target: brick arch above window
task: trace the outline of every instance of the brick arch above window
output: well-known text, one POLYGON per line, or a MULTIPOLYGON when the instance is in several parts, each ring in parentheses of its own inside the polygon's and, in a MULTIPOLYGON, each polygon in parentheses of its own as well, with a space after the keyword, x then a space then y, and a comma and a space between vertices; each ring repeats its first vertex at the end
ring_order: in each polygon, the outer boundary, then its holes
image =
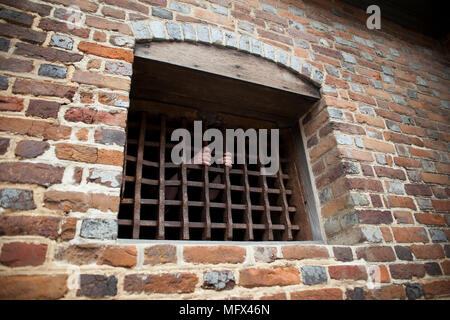
POLYGON ((130 22, 136 42, 141 43, 156 41, 181 41, 208 44, 223 47, 231 48, 257 56, 261 57, 283 66, 297 74, 301 79, 315 87, 320 89, 324 76, 323 72, 305 61, 283 50, 273 46, 260 40, 255 39, 247 35, 219 29, 221 28, 200 24, 195 24, 171 22, 164 23, 156 20, 143 20, 130 22))

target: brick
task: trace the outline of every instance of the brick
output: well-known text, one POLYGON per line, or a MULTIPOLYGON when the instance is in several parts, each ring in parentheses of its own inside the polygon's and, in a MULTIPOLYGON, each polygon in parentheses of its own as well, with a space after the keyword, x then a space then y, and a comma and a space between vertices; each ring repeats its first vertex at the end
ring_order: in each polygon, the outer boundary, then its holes
POLYGON ((385 127, 384 120, 381 118, 377 118, 369 115, 361 114, 355 114, 355 120, 360 123, 367 124, 371 126, 382 128, 384 129, 385 127))
POLYGON ((123 166, 124 154, 122 151, 112 150, 108 150, 100 149, 99 148, 98 153, 97 163, 109 165, 122 167, 123 166))
POLYGON ((61 233, 60 237, 62 241, 67 241, 71 240, 75 237, 77 225, 77 220, 79 219, 73 218, 65 218, 61 226, 61 233))
POLYGON ((0 131, 7 131, 30 136, 43 138, 47 140, 55 140, 66 139, 70 138, 71 128, 66 126, 62 126, 54 124, 47 122, 28 119, 12 118, 0 117, 0 131))
POLYGON ((297 269, 288 267, 279 267, 275 268, 252 268, 240 270, 239 275, 239 285, 246 288, 262 287, 279 286, 284 286, 298 284, 300 283, 300 277, 297 269))
POLYGON ((275 293, 277 294, 269 295, 265 295, 260 298, 260 300, 287 300, 287 297, 285 293, 275 293))
POLYGON ((398 224, 414 224, 414 220, 411 213, 407 211, 394 211, 394 216, 398 224))
POLYGON ((5 39, 1 38, 0 39, 0 51, 2 51, 7 52, 9 49, 10 44, 10 40, 5 39))
POLYGON ((423 158, 433 159, 436 160, 436 156, 434 152, 430 150, 419 149, 411 147, 408 148, 411 155, 412 156, 423 158))
POLYGON ((117 48, 113 48, 93 43, 85 42, 83 41, 78 44, 78 49, 83 52, 101 57, 113 59, 122 60, 129 62, 133 62, 133 52, 131 51, 117 48))
POLYGON ((446 200, 431 200, 433 206, 436 211, 441 212, 449 212, 450 210, 450 201, 446 200))
POLYGON ((80 237, 90 239, 111 240, 115 240, 117 237, 118 228, 117 220, 113 219, 84 219, 81 226, 80 237))
POLYGON ((0 95, 0 111, 11 111, 16 112, 20 111, 24 108, 23 103, 23 99, 14 97, 9 97, 0 95))
POLYGON ((340 265, 338 266, 329 266, 328 269, 329 274, 331 279, 340 280, 355 280, 353 281, 362 280, 366 280, 367 278, 367 273, 365 267, 361 266, 351 265, 340 265))
MULTIPOLYGON (((86 16, 85 24, 88 26, 104 30, 112 31, 128 35, 132 35, 132 32, 130 27, 128 24, 115 21, 98 17, 90 16, 86 16)), ((144 8, 148 11, 146 7, 144 8)))
POLYGON ((364 293, 364 298, 368 300, 385 300, 402 299, 406 299, 406 297, 405 288, 401 285, 387 285, 389 286, 384 286, 378 289, 373 289, 365 290, 364 293))
POLYGON ((35 204, 33 200, 33 190, 27 190, 12 188, 6 188, 4 189, 0 189, 0 207, 7 209, 18 210, 31 210, 36 208, 35 204))
POLYGON ((439 244, 432 244, 430 245, 411 245, 411 249, 416 259, 438 259, 443 258, 445 257, 443 247, 439 244))
POLYGON ((71 63, 78 62, 82 59, 83 55, 69 52, 52 48, 44 47, 37 46, 24 43, 17 43, 15 48, 14 54, 47 61, 48 62, 52 62, 71 63))
POLYGON ((362 138, 365 148, 366 148, 370 150, 373 150, 385 153, 395 153, 395 146, 390 143, 384 142, 377 140, 364 137, 362 138))
POLYGON ((411 251, 409 247, 403 246, 395 246, 395 251, 397 255, 397 257, 401 260, 411 261, 413 260, 413 256, 411 251))
POLYGON ((96 86, 100 88, 107 88, 128 91, 130 87, 130 80, 107 76, 102 75, 97 73, 85 71, 81 71, 77 70, 74 74, 72 80, 79 83, 83 84, 87 84, 96 86))
POLYGON ((394 156, 394 161, 395 165, 407 168, 420 168, 421 166, 420 161, 416 159, 407 158, 395 157, 394 156))
POLYGON ((21 40, 28 41, 32 43, 36 43, 41 44, 45 41, 46 36, 45 32, 30 30, 29 28, 23 27, 16 25, 10 24, 0 23, 0 35, 12 38, 16 38, 21 40))
POLYGON ((305 290, 301 291, 297 291, 291 292, 291 299, 294 300, 342 300, 343 298, 343 293, 341 289, 335 288, 324 288, 326 289, 305 290))
POLYGON ((0 57, 0 70, 10 71, 15 72, 21 72, 28 73, 32 71, 34 67, 32 61, 25 60, 21 59, 2 57, 0 57))
POLYGON ((371 153, 363 151, 350 149, 344 148, 338 148, 339 153, 341 157, 351 159, 363 161, 368 162, 373 162, 374 159, 371 153))
POLYGON ((126 123, 126 113, 112 113, 86 108, 71 108, 66 111, 65 117, 64 115, 65 120, 73 122, 82 122, 88 124, 92 124, 103 123, 108 125, 115 126, 125 127, 126 123))
POLYGON ((427 183, 433 183, 446 185, 450 185, 450 181, 448 176, 446 175, 442 175, 431 173, 426 172, 422 172, 421 175, 422 180, 427 183))
POLYGON ((44 264, 46 256, 47 248, 47 244, 40 244, 20 242, 9 242, 3 244, 1 253, 0 258, 0 263, 9 267, 37 266, 44 264))
POLYGON ((422 224, 431 225, 436 225, 445 226, 446 222, 444 216, 439 214, 429 213, 416 213, 415 216, 417 221, 422 224))
POLYGON ((449 295, 450 293, 450 281, 448 280, 437 280, 439 281, 435 281, 421 284, 423 288, 425 295, 425 297, 432 297, 442 295, 449 295))
POLYGON ((390 211, 367 210, 358 210, 356 212, 359 218, 359 221, 364 224, 391 224, 393 221, 393 219, 390 211))
POLYGON ((426 274, 432 276, 440 276, 443 274, 440 266, 439 263, 435 262, 428 262, 424 264, 426 274))
POLYGON ((321 266, 316 266, 306 265, 308 266, 303 266, 301 267, 302 277, 302 282, 307 285, 312 285, 317 284, 326 283, 328 279, 326 271, 326 268, 321 266))
POLYGON ((375 100, 371 97, 362 95, 351 91, 349 91, 349 95, 352 100, 354 100, 358 101, 363 102, 370 105, 376 105, 376 104, 375 100))
POLYGON ((347 247, 333 247, 334 257, 335 255, 336 260, 345 262, 352 261, 353 261, 353 254, 351 248, 347 247))
POLYGON ((84 146, 76 145, 65 143, 60 143, 55 146, 55 153, 57 158, 59 159, 75 161, 91 163, 96 163, 98 156, 98 152, 97 148, 84 146))
POLYGON ((26 115, 30 116, 34 116, 46 119, 49 118, 57 118, 60 107, 61 104, 57 102, 53 101, 40 100, 32 99, 30 102, 26 112, 26 115))
POLYGON ((57 167, 45 164, 31 163, 26 163, 2 162, 0 165, 0 181, 5 181, 15 183, 26 183, 35 184, 43 186, 49 186, 53 184, 61 183, 64 170, 62 167, 57 167))
POLYGON ((69 50, 72 50, 73 46, 73 39, 69 37, 64 35, 63 35, 56 34, 52 35, 51 41, 49 45, 53 47, 57 47, 69 50))
POLYGON ((177 263, 176 247, 172 245, 155 245, 144 249, 144 265, 157 265, 169 263, 177 263))
POLYGON ((56 97, 65 98, 72 100, 76 90, 76 87, 53 83, 41 82, 41 81, 21 79, 17 79, 14 84, 13 89, 13 93, 24 94, 29 94, 37 96, 52 96, 56 97))
POLYGON ((347 185, 349 189, 366 190, 364 191, 371 190, 369 191, 383 192, 383 187, 380 181, 378 180, 371 179, 357 178, 350 178, 352 179, 347 179, 347 185))
POLYGON ((109 93, 107 93, 99 92, 98 96, 98 100, 101 104, 114 106, 119 107, 128 107, 129 105, 129 100, 127 96, 122 95, 114 93, 113 94, 109 93))
POLYGON ((405 184, 404 186, 406 194, 410 195, 421 196, 431 196, 432 194, 431 189, 429 186, 422 184, 423 185, 415 184, 405 184))
POLYGON ((19 236, 30 235, 41 236, 52 239, 56 239, 58 236, 58 232, 59 226, 61 219, 57 217, 38 216, 2 216, 0 219, 0 236, 19 236))
POLYGON ((35 300, 50 300, 63 298, 68 291, 67 282, 68 275, 62 275, 54 274, 52 275, 5 275, 0 277, 0 299, 35 300))
POLYGON ((103 7, 102 9, 102 13, 106 16, 107 16, 122 20, 125 20, 125 12, 121 10, 117 10, 113 8, 109 7, 103 7))
POLYGON ((55 65, 47 64, 41 64, 40 69, 39 67, 38 74, 40 75, 54 78, 65 79, 66 77, 67 72, 67 68, 65 67, 55 65))
POLYGON ((27 140, 23 140, 19 142, 16 144, 15 155, 24 158, 34 158, 39 156, 49 149, 50 146, 48 142, 42 141, 27 140))
POLYGON ((443 260, 445 261, 441 262, 441 266, 444 274, 446 275, 450 275, 450 260, 443 260))
POLYGON ((106 246, 98 260, 97 264, 104 264, 109 265, 114 267, 118 267, 131 268, 137 264, 137 251, 135 246, 127 246, 123 247, 115 246, 106 246))
POLYGON ((287 245, 282 247, 282 253, 284 259, 292 260, 313 259, 329 258, 328 250, 324 247, 319 246, 303 245, 287 245))
POLYGON ((424 265, 420 264, 390 264, 389 267, 390 272, 393 279, 411 279, 414 277, 421 278, 425 276, 425 270, 424 265))
POLYGON ((416 207, 412 198, 399 196, 393 196, 389 195, 386 199, 387 199, 387 207, 392 208, 409 208, 414 210, 417 208, 416 207))
MULTIPOLYGON (((147 14, 149 12, 148 7, 139 3, 136 3, 125 0, 106 0, 105 2, 113 6, 117 6, 126 9, 138 12, 143 14, 147 14)), ((149 1, 140 1, 142 2, 146 2, 150 4, 155 5, 162 4, 163 2, 155 0, 151 0, 149 1)))
POLYGON ((392 229, 394 236, 395 240, 400 243, 426 242, 428 242, 428 237, 427 237, 425 229, 421 227, 392 227, 392 229))
POLYGON ((186 262, 195 263, 209 263, 213 264, 224 263, 241 263, 245 260, 246 252, 245 248, 234 246, 192 246, 187 246, 183 248, 183 257, 186 262))
POLYGON ((118 188, 121 186, 122 176, 121 172, 119 171, 108 170, 100 169, 91 169, 89 174, 88 181, 114 188, 118 188))
POLYGON ((124 279, 124 289, 126 292, 139 294, 143 292, 147 294, 152 293, 189 293, 194 292, 198 279, 195 274, 187 273, 163 273, 161 274, 134 274, 126 275, 124 279))
MULTIPOLYGON (((48 31, 52 31, 60 33, 72 35, 83 38, 89 38, 90 28, 83 28, 79 26, 75 27, 72 25, 70 25, 66 22, 59 21, 47 18, 44 18, 40 20, 38 27, 44 30, 48 31)), ((55 10, 55 15, 57 14, 58 10, 55 10)))
POLYGON ((225 290, 229 290, 235 287, 235 280, 234 276, 232 272, 228 270, 223 271, 215 271, 205 272, 203 275, 203 281, 202 288, 207 289, 213 289, 217 291, 225 290))
POLYGON ((106 212, 108 211, 117 212, 119 205, 119 197, 117 196, 107 195, 99 193, 87 193, 71 191, 65 191, 49 190, 45 192, 44 199, 45 205, 47 208, 61 210, 65 212, 74 211, 85 212, 90 208, 98 209, 98 210, 106 212))
POLYGON ((406 178, 404 171, 399 169, 394 169, 386 167, 376 166, 374 166, 375 173, 376 173, 378 177, 386 177, 390 178, 395 179, 405 180, 406 178))
POLYGON ((87 274, 81 274, 79 282, 80 288, 75 295, 79 296, 83 296, 93 298, 99 298, 111 296, 115 296, 117 293, 117 279, 115 275, 110 276, 87 274))
POLYGON ((396 259, 394 252, 391 247, 385 246, 379 246, 377 247, 360 247, 356 249, 356 254, 358 259, 363 259, 369 262, 386 262, 395 261, 396 259))

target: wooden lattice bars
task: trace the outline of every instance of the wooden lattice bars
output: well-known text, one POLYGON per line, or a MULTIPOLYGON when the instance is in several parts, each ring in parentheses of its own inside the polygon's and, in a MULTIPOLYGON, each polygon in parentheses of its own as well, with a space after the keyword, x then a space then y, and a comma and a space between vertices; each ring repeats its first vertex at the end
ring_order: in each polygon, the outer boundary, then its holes
POLYGON ((149 114, 142 112, 138 114, 130 114, 127 132, 126 165, 124 174, 119 215, 119 238, 146 239, 254 241, 298 240, 302 226, 298 221, 306 221, 298 215, 306 216, 303 191, 300 179, 293 176, 293 172, 297 172, 295 161, 295 147, 280 149, 280 168, 275 176, 260 175, 261 162, 252 165, 247 154, 244 164, 237 164, 237 152, 231 169, 220 163, 209 166, 197 164, 173 164, 170 158, 171 150, 175 144, 170 141, 171 132, 179 126, 192 130, 192 120, 177 120, 170 116, 149 114))

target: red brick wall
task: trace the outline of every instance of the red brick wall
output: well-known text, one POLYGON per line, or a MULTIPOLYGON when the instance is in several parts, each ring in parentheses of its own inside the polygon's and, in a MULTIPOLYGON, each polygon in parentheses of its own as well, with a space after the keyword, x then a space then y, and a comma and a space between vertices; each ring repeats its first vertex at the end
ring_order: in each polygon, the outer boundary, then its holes
POLYGON ((181 0, 177 1, 155 0, 78 0, 18 1, 0 0, 0 298, 178 298, 367 299, 441 298, 450 296, 449 172, 449 79, 448 58, 438 42, 403 29, 384 20, 378 32, 365 29, 366 13, 336 1, 181 0), (325 244, 274 244, 235 245, 154 243, 124 244, 117 241, 117 216, 130 82, 135 41, 146 42, 155 39, 208 42, 254 53, 285 66, 321 85, 322 99, 301 122, 318 202, 325 244))

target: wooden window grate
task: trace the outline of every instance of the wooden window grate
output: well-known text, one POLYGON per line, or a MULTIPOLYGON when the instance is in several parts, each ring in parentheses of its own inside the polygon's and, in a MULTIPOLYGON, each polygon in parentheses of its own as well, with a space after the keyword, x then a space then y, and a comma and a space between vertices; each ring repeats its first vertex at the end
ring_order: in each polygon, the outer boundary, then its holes
POLYGON ((185 128, 192 131, 193 120, 168 118, 165 114, 156 115, 145 112, 129 113, 124 173, 118 222, 119 226, 119 238, 177 240, 280 241, 302 240, 302 228, 310 228, 305 224, 306 216, 304 194, 295 148, 295 143, 291 129, 280 130, 280 169, 275 176, 265 176, 260 174, 261 164, 249 164, 247 151, 246 164, 236 164, 236 152, 232 168, 216 164, 210 166, 191 164, 176 165, 170 161, 171 150, 177 142, 170 141, 172 131, 177 128, 185 128))

